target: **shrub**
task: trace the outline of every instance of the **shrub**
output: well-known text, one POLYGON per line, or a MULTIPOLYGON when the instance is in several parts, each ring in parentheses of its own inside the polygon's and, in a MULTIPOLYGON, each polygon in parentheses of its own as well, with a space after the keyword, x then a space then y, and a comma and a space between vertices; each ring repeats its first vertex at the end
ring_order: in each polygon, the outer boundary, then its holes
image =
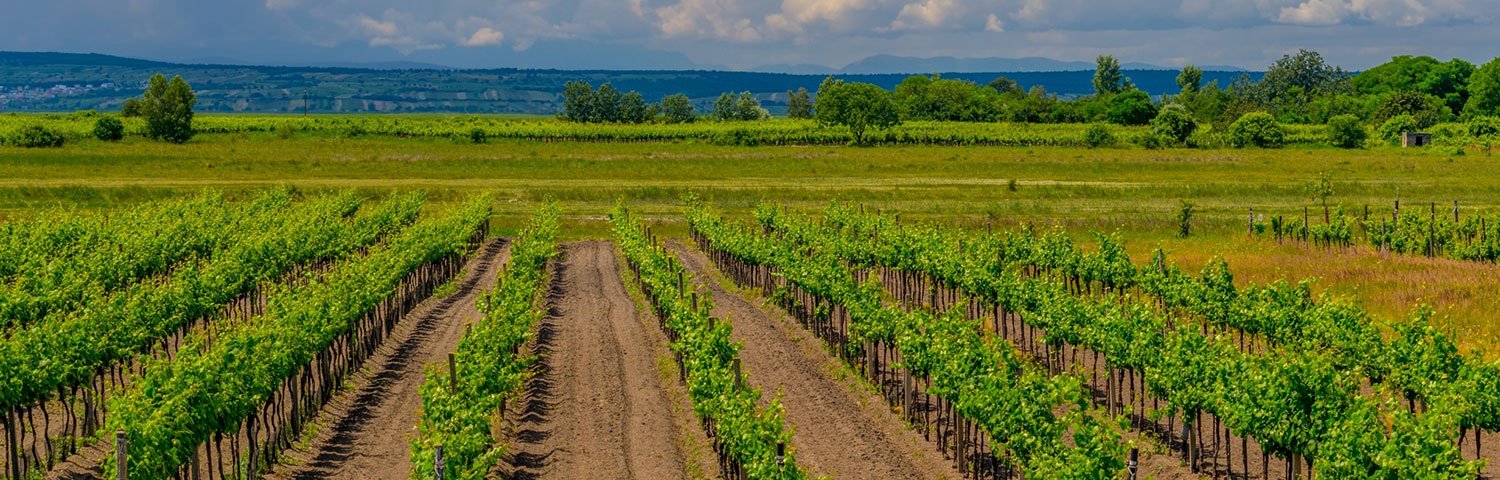
POLYGON ((1091 148, 1114 146, 1117 142, 1116 138, 1107 126, 1100 124, 1092 124, 1086 131, 1084 135, 1084 142, 1091 148))
POLYGON ((1236 148, 1244 148, 1252 146, 1263 148, 1280 148, 1285 142, 1286 132, 1273 116, 1265 112, 1251 112, 1244 115, 1233 123, 1229 130, 1229 142, 1236 148))
POLYGON ((122 140, 124 136, 124 128, 123 124, 118 118, 110 116, 104 116, 96 120, 92 135, 98 140, 114 142, 122 140))
POLYGON ((1157 113, 1155 105, 1151 101, 1150 96, 1145 92, 1138 90, 1133 90, 1128 92, 1115 95, 1109 98, 1106 118, 1112 123, 1123 125, 1147 125, 1157 113))
POLYGON ((1136 144, 1144 148, 1154 150, 1166 148, 1166 140, 1162 136, 1152 132, 1147 132, 1141 134, 1134 139, 1136 144))
POLYGON ((483 129, 477 128, 472 128, 468 135, 470 143, 477 144, 482 144, 486 143, 488 138, 486 133, 483 129))
POLYGON ((1500 118, 1489 116, 1481 116, 1470 119, 1467 123, 1467 131, 1470 136, 1479 139, 1500 135, 1500 118))
POLYGON ((1348 114, 1333 116, 1327 123, 1327 136, 1330 143, 1334 146, 1347 149, 1360 148, 1369 136, 1365 127, 1356 116, 1348 114))
POLYGON ((30 125, 13 132, 5 138, 5 143, 10 146, 28 148, 54 148, 63 146, 64 138, 60 133, 39 125, 30 125))
POLYGON ((1187 200, 1180 200, 1178 212, 1176 219, 1179 227, 1178 235, 1182 238, 1186 238, 1190 236, 1191 232, 1191 221, 1195 211, 1195 205, 1187 200))
POLYGON ((142 116, 142 109, 143 109, 141 100, 135 98, 131 98, 126 100, 122 103, 120 115, 127 118, 142 116))
POLYGON ((1164 107, 1151 122, 1152 132, 1176 144, 1182 144, 1197 129, 1198 125, 1196 121, 1183 105, 1177 104, 1172 104, 1164 107))
POLYGON ((1412 115, 1398 115, 1389 119, 1379 128, 1378 133, 1380 140, 1392 145, 1399 144, 1403 133, 1418 131, 1418 122, 1412 115))

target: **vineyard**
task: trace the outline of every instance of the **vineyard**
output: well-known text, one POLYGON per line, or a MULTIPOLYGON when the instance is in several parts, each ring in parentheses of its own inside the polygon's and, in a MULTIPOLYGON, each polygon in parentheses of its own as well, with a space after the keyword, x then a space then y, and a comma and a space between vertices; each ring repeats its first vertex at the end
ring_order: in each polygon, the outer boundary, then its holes
MULTIPOLYGON (((853 139, 847 128, 820 125, 810 120, 774 120, 751 122, 700 122, 681 124, 600 124, 574 123, 542 117, 521 119, 480 116, 394 117, 349 115, 203 115, 194 120, 194 130, 201 134, 266 134, 289 138, 304 135, 347 138, 382 137, 453 139, 464 143, 506 139, 548 142, 569 141, 600 142, 661 142, 694 141, 725 145, 759 146, 764 145, 845 145, 853 139)), ((1035 147, 1058 146, 1088 147, 1087 124, 980 123, 913 121, 889 129, 871 132, 868 141, 878 144, 967 146, 1014 146, 1035 147)), ((0 138, 23 127, 37 125, 47 127, 74 141, 92 138, 95 117, 69 115, 0 115, 0 138)), ((1287 146, 1321 145, 1327 143, 1322 126, 1288 125, 1287 146)), ((1149 131, 1147 127, 1110 126, 1107 130, 1122 144, 1149 131)), ((136 118, 124 118, 125 134, 137 137, 145 132, 145 122, 136 118)))
MULTIPOLYGON (((436 201, 422 193, 305 192, 279 187, 238 196, 212 191, 101 212, 47 211, 0 227, 0 357, 4 436, 0 438, 0 468, 5 479, 562 478, 608 477, 770 479, 839 478, 1109 479, 1120 478, 1494 479, 1500 469, 1500 362, 1460 348, 1458 334, 1420 305, 1401 318, 1382 318, 1348 298, 1317 292, 1315 280, 1246 282, 1222 258, 1189 272, 1162 250, 1134 260, 1119 234, 1094 234, 1086 244, 1067 231, 1021 227, 977 230, 834 201, 817 214, 763 202, 741 217, 690 194, 679 216, 649 217, 621 200, 607 214, 608 240, 568 241, 567 203, 529 204, 522 228, 493 229, 494 195, 436 201), (686 237, 657 234, 675 221, 686 226, 686 237)), ((1440 220, 1432 207, 1424 219, 1405 212, 1386 219, 1329 215, 1389 251, 1486 261, 1490 219, 1440 220)), ((1353 240, 1331 241, 1305 217, 1289 228, 1279 217, 1265 232, 1279 239, 1347 247, 1353 240)))

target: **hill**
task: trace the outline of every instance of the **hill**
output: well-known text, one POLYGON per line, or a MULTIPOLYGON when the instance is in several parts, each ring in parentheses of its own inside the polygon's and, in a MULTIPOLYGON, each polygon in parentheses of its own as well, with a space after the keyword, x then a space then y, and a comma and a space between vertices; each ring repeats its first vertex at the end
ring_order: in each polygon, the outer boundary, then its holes
MULTIPOLYGON (((218 64, 181 64, 93 54, 25 52, 0 52, 0 111, 69 111, 83 109, 114 110, 127 98, 139 95, 147 78, 157 72, 184 77, 198 91, 200 112, 301 112, 305 106, 311 112, 417 112, 553 114, 560 108, 559 93, 568 81, 610 82, 623 91, 636 90, 652 101, 674 93, 684 93, 705 106, 722 92, 752 91, 773 113, 784 109, 785 91, 800 88, 815 90, 826 75, 720 71, 536 70, 513 69, 361 68, 330 66, 257 66, 218 64)), ((1040 85, 1053 94, 1072 96, 1091 94, 1091 70, 1035 72, 947 73, 942 76, 985 83, 1001 74, 1027 87, 1040 85)), ((1176 92, 1175 70, 1127 70, 1127 75, 1143 89, 1155 95, 1176 92)), ((906 74, 837 74, 840 78, 893 88, 906 74)), ((1204 81, 1230 82, 1242 72, 1207 71, 1204 81)))

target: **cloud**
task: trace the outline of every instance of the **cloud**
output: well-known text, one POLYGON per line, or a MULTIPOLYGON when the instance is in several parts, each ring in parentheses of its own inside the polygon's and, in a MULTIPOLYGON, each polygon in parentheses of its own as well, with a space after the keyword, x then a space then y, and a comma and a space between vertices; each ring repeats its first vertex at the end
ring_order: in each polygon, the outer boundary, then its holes
POLYGON ((986 22, 985 31, 995 33, 1005 32, 1003 20, 1000 20, 998 16, 992 13, 987 16, 986 22))
POLYGON ((925 0, 921 2, 907 4, 902 7, 896 18, 891 24, 891 29, 898 30, 929 28, 940 28, 948 25, 952 18, 959 14, 962 8, 955 0, 925 0))
POLYGON ((460 45, 470 47, 496 45, 503 41, 504 37, 504 33, 489 27, 482 27, 477 30, 468 38, 460 42, 460 45))

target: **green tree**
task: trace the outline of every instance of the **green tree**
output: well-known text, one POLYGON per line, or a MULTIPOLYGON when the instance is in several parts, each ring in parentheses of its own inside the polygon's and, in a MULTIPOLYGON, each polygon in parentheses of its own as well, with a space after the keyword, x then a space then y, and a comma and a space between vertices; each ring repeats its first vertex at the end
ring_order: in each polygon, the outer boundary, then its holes
POLYGON ((1469 97, 1463 112, 1466 116, 1483 116, 1500 115, 1500 58, 1496 58, 1475 70, 1468 80, 1469 97))
POLYGON ((592 109, 595 116, 595 121, 600 122, 622 122, 623 119, 621 107, 622 95, 618 90, 613 87, 611 83, 606 82, 600 86, 594 94, 593 99, 593 105, 592 109))
POLYGON ((766 119, 770 116, 767 111, 761 107, 760 102, 748 91, 740 94, 734 105, 734 118, 743 121, 750 121, 766 119))
POLYGON ((1330 172, 1322 172, 1318 178, 1305 186, 1306 193, 1312 198, 1320 202, 1323 208, 1325 215, 1325 223, 1328 223, 1330 219, 1330 214, 1327 200, 1335 194, 1332 184, 1330 172))
POLYGON ((1389 62, 1372 68, 1352 77, 1351 84, 1360 94, 1379 95, 1401 92, 1418 92, 1438 97, 1453 115, 1461 112, 1468 97, 1468 80, 1475 68, 1473 64, 1458 58, 1443 63, 1429 56, 1403 56, 1395 56, 1389 62))
POLYGON ((1327 123, 1327 135, 1331 144, 1337 147, 1347 149, 1360 148, 1369 136, 1365 126, 1355 115, 1343 114, 1331 117, 1327 123))
POLYGON ((864 144, 867 130, 889 128, 901 124, 899 112, 890 92, 872 84, 864 83, 848 83, 830 77, 823 81, 817 93, 815 107, 815 118, 821 123, 827 125, 838 125, 848 127, 855 144, 864 144))
POLYGON ((1020 96, 1026 93, 1015 80, 1002 76, 998 76, 988 83, 988 87, 1000 94, 1005 95, 1020 96))
POLYGON ((111 116, 104 116, 96 120, 93 132, 93 136, 98 139, 104 141, 118 141, 124 138, 124 128, 123 124, 118 118, 111 116))
POLYGON ((1400 143, 1404 133, 1411 132, 1415 132, 1419 130, 1418 122, 1413 116, 1404 114, 1392 117, 1381 125, 1378 131, 1378 135, 1380 139, 1388 144, 1395 145, 1400 143))
POLYGON ((630 123, 635 124, 644 123, 650 121, 654 115, 653 110, 649 107, 640 93, 636 91, 631 91, 621 97, 618 110, 620 116, 619 121, 623 123, 630 123))
POLYGON ((1156 116, 1157 110, 1150 97, 1146 92, 1137 89, 1133 89, 1109 98, 1106 118, 1112 123, 1123 125, 1146 125, 1156 116))
POLYGON ((734 119, 737 113, 735 101, 736 97, 732 94, 727 92, 720 95, 713 105, 713 109, 711 113, 712 118, 719 121, 729 121, 734 119))
POLYGON ((1192 202, 1182 199, 1179 204, 1178 214, 1176 219, 1179 226, 1178 236, 1182 238, 1186 238, 1190 236, 1191 232, 1191 222, 1195 212, 1195 206, 1192 202))
POLYGON ((151 78, 142 101, 142 113, 147 122, 146 135, 150 139, 174 143, 185 143, 195 134, 192 127, 193 109, 196 104, 196 97, 191 88, 180 76, 175 76, 169 81, 160 73, 151 78))
POLYGON ((569 121, 583 123, 598 122, 595 112, 595 90, 588 82, 580 81, 571 81, 566 83, 562 94, 564 111, 562 116, 569 121))
POLYGON ((1093 79, 1093 85, 1097 95, 1106 95, 1118 93, 1130 90, 1134 88, 1129 79, 1125 77, 1119 62, 1112 55, 1102 55, 1096 58, 1097 67, 1093 79))
POLYGON ((1181 94, 1186 95, 1191 95, 1196 93, 1200 90, 1203 76, 1203 70, 1191 64, 1184 67, 1179 74, 1176 80, 1177 85, 1180 87, 1181 94))
POLYGON ((1432 126, 1451 115, 1442 99, 1432 95, 1415 91, 1399 91, 1381 95, 1384 99, 1373 115, 1373 120, 1379 123, 1399 115, 1411 115, 1417 122, 1417 128, 1424 129, 1432 126))
POLYGON ((120 115, 127 118, 134 117, 138 117, 142 115, 141 101, 135 98, 131 98, 126 100, 122 103, 120 115))
POLYGON ((1196 131, 1198 125, 1196 121, 1183 105, 1171 104, 1163 107, 1155 118, 1150 121, 1152 132, 1178 144, 1184 143, 1191 134, 1196 131))
POLYGON ((788 90, 787 117, 795 119, 808 119, 813 118, 813 105, 810 94, 806 88, 799 88, 794 92, 788 90))
POLYGON ((665 118, 668 123, 690 123, 696 120, 696 115, 695 110, 690 98, 683 94, 678 93, 664 98, 661 102, 661 109, 665 118))
POLYGON ((1252 146, 1264 148, 1278 148, 1284 144, 1286 134, 1283 128, 1271 114, 1257 111, 1246 114, 1232 124, 1229 130, 1229 142, 1236 148, 1244 148, 1252 146))

